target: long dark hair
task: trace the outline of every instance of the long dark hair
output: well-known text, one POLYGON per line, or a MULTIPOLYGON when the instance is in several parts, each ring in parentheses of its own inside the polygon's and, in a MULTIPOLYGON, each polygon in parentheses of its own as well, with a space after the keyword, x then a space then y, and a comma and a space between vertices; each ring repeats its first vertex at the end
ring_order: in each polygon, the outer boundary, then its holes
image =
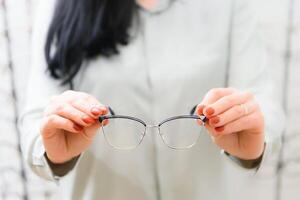
POLYGON ((57 3, 54 15, 48 33, 45 49, 45 55, 48 66, 48 69, 52 77, 56 79, 61 79, 63 84, 71 82, 78 72, 84 60, 93 58, 99 55, 108 56, 114 55, 118 53, 118 45, 124 45, 128 44, 130 38, 129 29, 131 25, 137 9, 137 6, 134 0, 57 0, 57 3))

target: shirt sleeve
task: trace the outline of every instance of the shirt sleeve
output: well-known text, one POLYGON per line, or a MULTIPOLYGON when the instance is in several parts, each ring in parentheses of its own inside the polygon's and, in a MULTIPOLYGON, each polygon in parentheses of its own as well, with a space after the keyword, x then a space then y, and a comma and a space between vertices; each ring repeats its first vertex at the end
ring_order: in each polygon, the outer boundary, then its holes
MULTIPOLYGON (((44 0, 39 2, 33 28, 31 58, 31 63, 25 98, 25 105, 20 117, 19 126, 21 133, 21 146, 25 159, 29 164, 32 170, 39 176, 48 180, 56 181, 58 177, 54 168, 47 160, 44 147, 40 133, 40 126, 43 115, 44 108, 49 102, 52 96, 57 95, 68 89, 68 86, 62 86, 60 81, 51 78, 47 71, 47 66, 44 54, 44 49, 47 33, 54 11, 56 0, 44 0)), ((74 167, 74 163, 72 162, 73 165, 68 164, 59 166, 61 173, 64 167, 64 175, 74 167)))
MULTIPOLYGON (((265 119, 265 148, 264 155, 260 158, 261 162, 257 163, 255 169, 276 152, 279 150, 281 143, 281 137, 284 127, 284 113, 280 103, 280 96, 276 94, 276 89, 270 73, 271 68, 268 64, 264 43, 261 38, 260 34, 258 21, 252 8, 251 1, 245 0, 233 0, 234 4, 233 4, 230 37, 229 52, 228 86, 244 90, 250 91, 254 93, 264 115, 265 119)), ((231 159, 236 161, 239 165, 243 166, 243 162, 237 161, 239 159, 231 159)))

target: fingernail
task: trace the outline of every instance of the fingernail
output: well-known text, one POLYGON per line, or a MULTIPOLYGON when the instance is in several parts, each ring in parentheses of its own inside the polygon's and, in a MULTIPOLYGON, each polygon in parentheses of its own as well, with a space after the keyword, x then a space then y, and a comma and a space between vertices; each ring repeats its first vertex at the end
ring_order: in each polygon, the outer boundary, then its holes
POLYGON ((101 109, 97 107, 93 107, 91 110, 91 113, 96 116, 99 116, 97 115, 101 114, 102 110, 101 112, 101 109))
POLYGON ((206 114, 210 116, 214 114, 215 112, 216 111, 212 108, 210 107, 206 109, 206 114))
POLYGON ((220 132, 224 131, 225 127, 223 126, 215 128, 215 131, 220 132))
POLYGON ((102 122, 104 126, 108 124, 109 122, 107 119, 102 122))
POLYGON ((84 128, 76 124, 74 124, 73 127, 76 131, 82 131, 83 129, 84 128))
POLYGON ((197 114, 198 113, 200 115, 204 114, 203 113, 203 111, 205 107, 205 105, 200 105, 198 108, 197 114))
POLYGON ((86 116, 82 118, 83 121, 88 124, 94 123, 95 121, 93 118, 86 116))
POLYGON ((219 117, 215 117, 211 119, 210 118, 210 122, 213 124, 218 124, 220 122, 220 118, 219 117))
POLYGON ((203 122, 201 120, 197 120, 197 124, 201 126, 203 125, 203 122))
POLYGON ((104 106, 102 106, 100 107, 101 113, 100 111, 101 115, 107 114, 108 110, 108 108, 104 106))

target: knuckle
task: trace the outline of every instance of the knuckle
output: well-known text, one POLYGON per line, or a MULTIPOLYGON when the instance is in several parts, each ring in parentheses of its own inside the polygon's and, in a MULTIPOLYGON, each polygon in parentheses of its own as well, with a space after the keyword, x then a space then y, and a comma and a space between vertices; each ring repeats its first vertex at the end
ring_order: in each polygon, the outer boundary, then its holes
POLYGON ((49 116, 53 114, 56 114, 57 110, 56 112, 57 105, 60 105, 57 103, 51 103, 47 106, 46 107, 43 112, 44 116, 49 116))
POLYGON ((232 87, 228 87, 228 91, 229 90, 233 92, 238 92, 238 90, 237 89, 232 87))
POLYGON ((75 92, 72 90, 67 90, 63 92, 62 95, 73 95, 75 92))
POLYGON ((235 105, 234 111, 237 116, 240 116, 244 114, 244 110, 241 106, 237 105, 236 107, 235 105))
POLYGON ((232 96, 226 96, 228 97, 224 98, 224 100, 223 100, 226 105, 231 105, 235 100, 236 99, 232 96))
POLYGON ((67 107, 63 104, 57 104, 55 107, 55 111, 57 114, 61 114, 65 111, 65 107, 67 107))
POLYGON ((62 122, 62 126, 64 127, 68 127, 69 126, 69 122, 66 120, 62 122))
POLYGON ((68 104, 69 103, 72 105, 78 105, 79 104, 80 106, 81 96, 73 96, 68 100, 68 104))
POLYGON ((222 89, 220 88, 214 88, 210 90, 210 94, 217 97, 221 96, 222 89))
POLYGON ((77 107, 83 104, 82 100, 80 99, 75 98, 71 99, 69 103, 73 106, 77 107))
POLYGON ((63 92, 60 96, 61 101, 70 102, 72 102, 75 98, 76 100, 77 94, 77 92, 70 90, 66 90, 68 91, 63 92))
POLYGON ((89 104, 98 105, 100 105, 98 106, 102 105, 94 96, 87 94, 85 94, 85 96, 83 100, 89 103, 89 104))
POLYGON ((80 100, 85 101, 90 101, 92 98, 92 96, 86 93, 80 92, 79 91, 80 99, 80 100))
POLYGON ((92 97, 90 95, 86 94, 83 95, 83 100, 88 101, 92 100, 92 97))
POLYGON ((51 115, 47 117, 46 120, 46 124, 50 125, 51 124, 55 124, 56 122, 56 116, 55 115, 51 115))

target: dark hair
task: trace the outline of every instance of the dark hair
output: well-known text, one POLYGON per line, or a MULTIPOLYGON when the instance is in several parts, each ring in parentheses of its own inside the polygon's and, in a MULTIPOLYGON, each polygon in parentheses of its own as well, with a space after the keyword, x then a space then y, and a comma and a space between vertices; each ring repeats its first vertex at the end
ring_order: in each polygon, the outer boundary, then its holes
POLYGON ((127 45, 130 39, 129 30, 133 20, 137 6, 134 0, 57 0, 57 3, 54 15, 48 33, 45 50, 46 61, 48 65, 48 69, 52 77, 56 79, 62 79, 62 84, 71 83, 78 72, 84 60, 93 58, 99 55, 108 56, 118 54, 118 45, 127 45))

